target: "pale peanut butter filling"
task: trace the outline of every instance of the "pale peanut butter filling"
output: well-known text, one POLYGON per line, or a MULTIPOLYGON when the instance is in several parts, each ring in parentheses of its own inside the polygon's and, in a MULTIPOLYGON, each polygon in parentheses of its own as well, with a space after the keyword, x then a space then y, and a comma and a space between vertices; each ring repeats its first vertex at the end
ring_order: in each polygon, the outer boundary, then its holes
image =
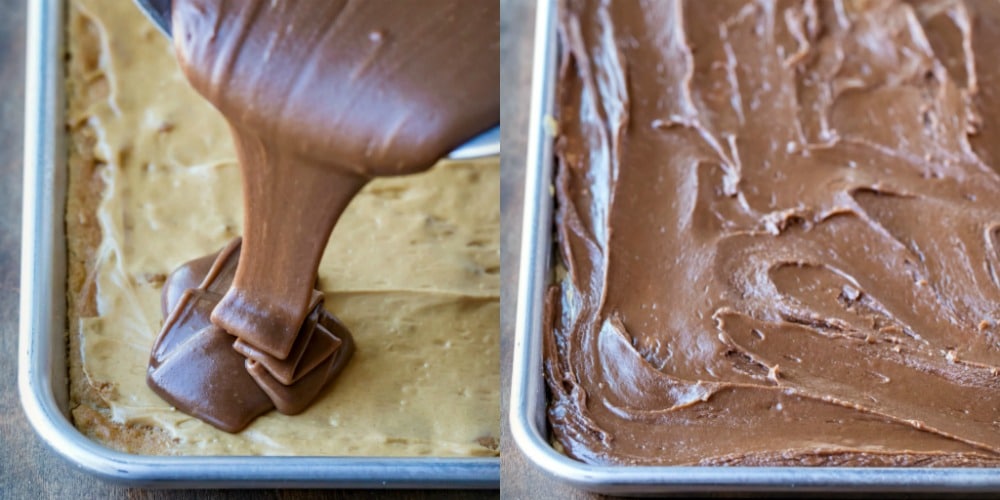
MULTIPOLYGON (((169 407, 145 385, 148 352, 162 323, 160 292, 163 277, 183 262, 218 250, 241 231, 241 182, 230 135, 223 118, 187 85, 175 62, 170 44, 128 1, 73 0, 71 22, 81 22, 98 35, 92 74, 86 76, 91 88, 103 95, 91 105, 69 102, 69 123, 87 122, 98 137, 95 154, 104 188, 97 215, 102 236, 91 278, 96 284, 97 317, 80 318, 82 370, 107 404, 116 423, 161 428, 177 445, 164 453, 193 454, 400 455, 458 456, 494 455, 499 428, 499 164, 496 158, 474 162, 443 162, 425 174, 373 181, 356 197, 336 227, 321 264, 319 288, 326 293, 326 306, 353 332, 358 349, 348 367, 314 405, 296 417, 269 412, 240 434, 227 434, 169 407)), ((71 35, 69 44, 82 43, 71 35)))

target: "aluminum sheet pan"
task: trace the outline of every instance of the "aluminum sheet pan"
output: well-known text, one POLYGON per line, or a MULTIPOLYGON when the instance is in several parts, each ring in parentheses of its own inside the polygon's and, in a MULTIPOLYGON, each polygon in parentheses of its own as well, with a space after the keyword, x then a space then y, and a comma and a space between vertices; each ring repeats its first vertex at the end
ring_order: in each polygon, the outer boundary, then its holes
POLYGON ((132 486, 257 488, 264 487, 411 488, 500 488, 500 459, 494 458, 298 457, 222 456, 196 457, 170 457, 135 455, 117 452, 93 442, 76 430, 69 419, 65 300, 65 240, 63 220, 66 182, 66 152, 63 117, 65 104, 63 75, 64 33, 64 3, 60 0, 29 1, 26 97, 23 228, 18 384, 23 407, 30 422, 47 444, 77 467, 107 480, 132 486))
POLYGON ((599 466, 582 463, 560 453, 551 446, 546 414, 547 401, 543 367, 543 331, 541 326, 544 292, 550 282, 551 272, 552 221, 553 133, 552 120, 557 64, 557 1, 539 0, 536 18, 535 45, 523 224, 509 422, 513 438, 531 462, 556 479, 587 490, 613 494, 652 494, 706 492, 975 492, 1000 491, 1000 469, 916 468, 699 467, 599 466))

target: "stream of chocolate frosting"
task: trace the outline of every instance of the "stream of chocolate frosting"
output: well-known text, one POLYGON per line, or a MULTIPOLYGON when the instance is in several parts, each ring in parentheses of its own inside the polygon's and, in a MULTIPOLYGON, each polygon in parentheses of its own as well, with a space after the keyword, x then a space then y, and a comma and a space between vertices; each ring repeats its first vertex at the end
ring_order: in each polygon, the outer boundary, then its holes
POLYGON ((579 460, 605 464, 1000 466, 1000 187, 999 4, 992 2, 791 1, 721 2, 564 0, 561 5, 556 196, 558 245, 565 272, 549 292, 545 366, 550 394, 549 418, 558 447, 579 460))
MULTIPOLYGON (((172 26, 176 52, 188 80, 228 119, 241 165, 244 196, 244 234, 235 273, 207 308, 186 305, 204 292, 179 286, 164 288, 164 305, 180 297, 156 343, 173 349, 170 357, 179 367, 205 358, 218 361, 218 370, 210 367, 184 378, 167 374, 154 349, 148 379, 150 386, 178 408, 230 432, 239 431, 268 407, 230 394, 253 394, 245 376, 230 377, 222 372, 225 359, 237 364, 245 357, 247 372, 282 413, 301 411, 336 371, 328 366, 350 346, 350 335, 325 312, 313 289, 321 257, 335 223, 354 195, 373 177, 414 173, 427 169, 456 146, 499 121, 499 7, 495 1, 433 0, 416 2, 388 0, 350 0, 306 2, 174 0, 172 26), (187 324, 203 324, 203 342, 179 342, 187 324), (176 320, 180 309, 192 310, 196 319, 176 320), (323 356, 316 354, 316 342, 324 342, 323 356), (312 333, 321 329, 334 338, 312 333), (302 368, 307 359, 319 363, 302 368), (296 389, 308 381, 309 389, 296 389)), ((178 284, 203 275, 205 267, 222 266, 232 251, 224 251, 214 263, 196 260, 174 273, 178 284)))

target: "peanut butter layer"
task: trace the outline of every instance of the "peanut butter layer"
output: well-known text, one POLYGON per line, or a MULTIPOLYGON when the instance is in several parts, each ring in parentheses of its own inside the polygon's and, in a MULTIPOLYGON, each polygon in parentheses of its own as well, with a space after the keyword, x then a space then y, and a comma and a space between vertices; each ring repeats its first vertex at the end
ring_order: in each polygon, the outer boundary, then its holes
POLYGON ((472 162, 443 162, 424 174, 371 181, 342 216, 321 261, 317 287, 325 294, 325 304, 353 334, 358 350, 335 382, 306 411, 292 418, 275 412, 261 417, 240 434, 228 434, 170 408, 144 384, 148 353, 162 322, 160 292, 165 276, 183 262, 217 251, 242 232, 241 182, 229 132, 222 117, 183 81, 168 41, 130 3, 107 0, 73 0, 69 15, 72 88, 68 119, 78 150, 71 162, 93 168, 101 188, 95 212, 68 212, 68 219, 97 220, 96 227, 71 240, 71 255, 93 256, 84 281, 70 283, 76 307, 69 330, 79 330, 71 357, 79 361, 73 382, 76 421, 88 433, 115 447, 157 453, 192 454, 401 455, 460 456, 495 455, 499 428, 498 322, 499 318, 499 163, 494 159, 472 162))
POLYGON ((558 446, 574 458, 601 464, 992 466, 1000 464, 1000 171, 994 151, 1000 142, 1000 111, 993 96, 1000 85, 996 64, 1000 41, 1000 5, 992 2, 659 2, 566 0, 561 2, 556 197, 559 254, 565 270, 549 293, 545 367, 551 398, 548 414, 558 446))

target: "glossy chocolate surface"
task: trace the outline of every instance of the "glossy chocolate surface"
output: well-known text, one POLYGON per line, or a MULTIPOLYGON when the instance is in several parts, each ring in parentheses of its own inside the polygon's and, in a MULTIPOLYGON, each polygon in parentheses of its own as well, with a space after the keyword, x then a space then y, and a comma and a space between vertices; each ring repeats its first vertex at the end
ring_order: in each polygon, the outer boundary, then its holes
POLYGON ((556 441, 569 455, 594 464, 980 466, 1000 464, 1000 174, 1000 109, 997 105, 1000 6, 986 2, 610 2, 566 0, 561 5, 556 197, 559 258, 565 271, 549 294, 545 370, 552 398, 548 413, 556 441))
POLYGON ((175 407, 228 432, 239 432, 260 415, 275 408, 286 414, 296 414, 305 409, 328 383, 333 380, 353 354, 354 348, 351 333, 323 309, 323 294, 314 290, 308 318, 298 333, 294 356, 278 360, 263 354, 209 321, 211 312, 231 286, 240 257, 241 239, 237 238, 215 255, 193 260, 181 266, 168 279, 163 290, 163 305, 170 313, 153 348, 146 381, 154 391, 175 407))

